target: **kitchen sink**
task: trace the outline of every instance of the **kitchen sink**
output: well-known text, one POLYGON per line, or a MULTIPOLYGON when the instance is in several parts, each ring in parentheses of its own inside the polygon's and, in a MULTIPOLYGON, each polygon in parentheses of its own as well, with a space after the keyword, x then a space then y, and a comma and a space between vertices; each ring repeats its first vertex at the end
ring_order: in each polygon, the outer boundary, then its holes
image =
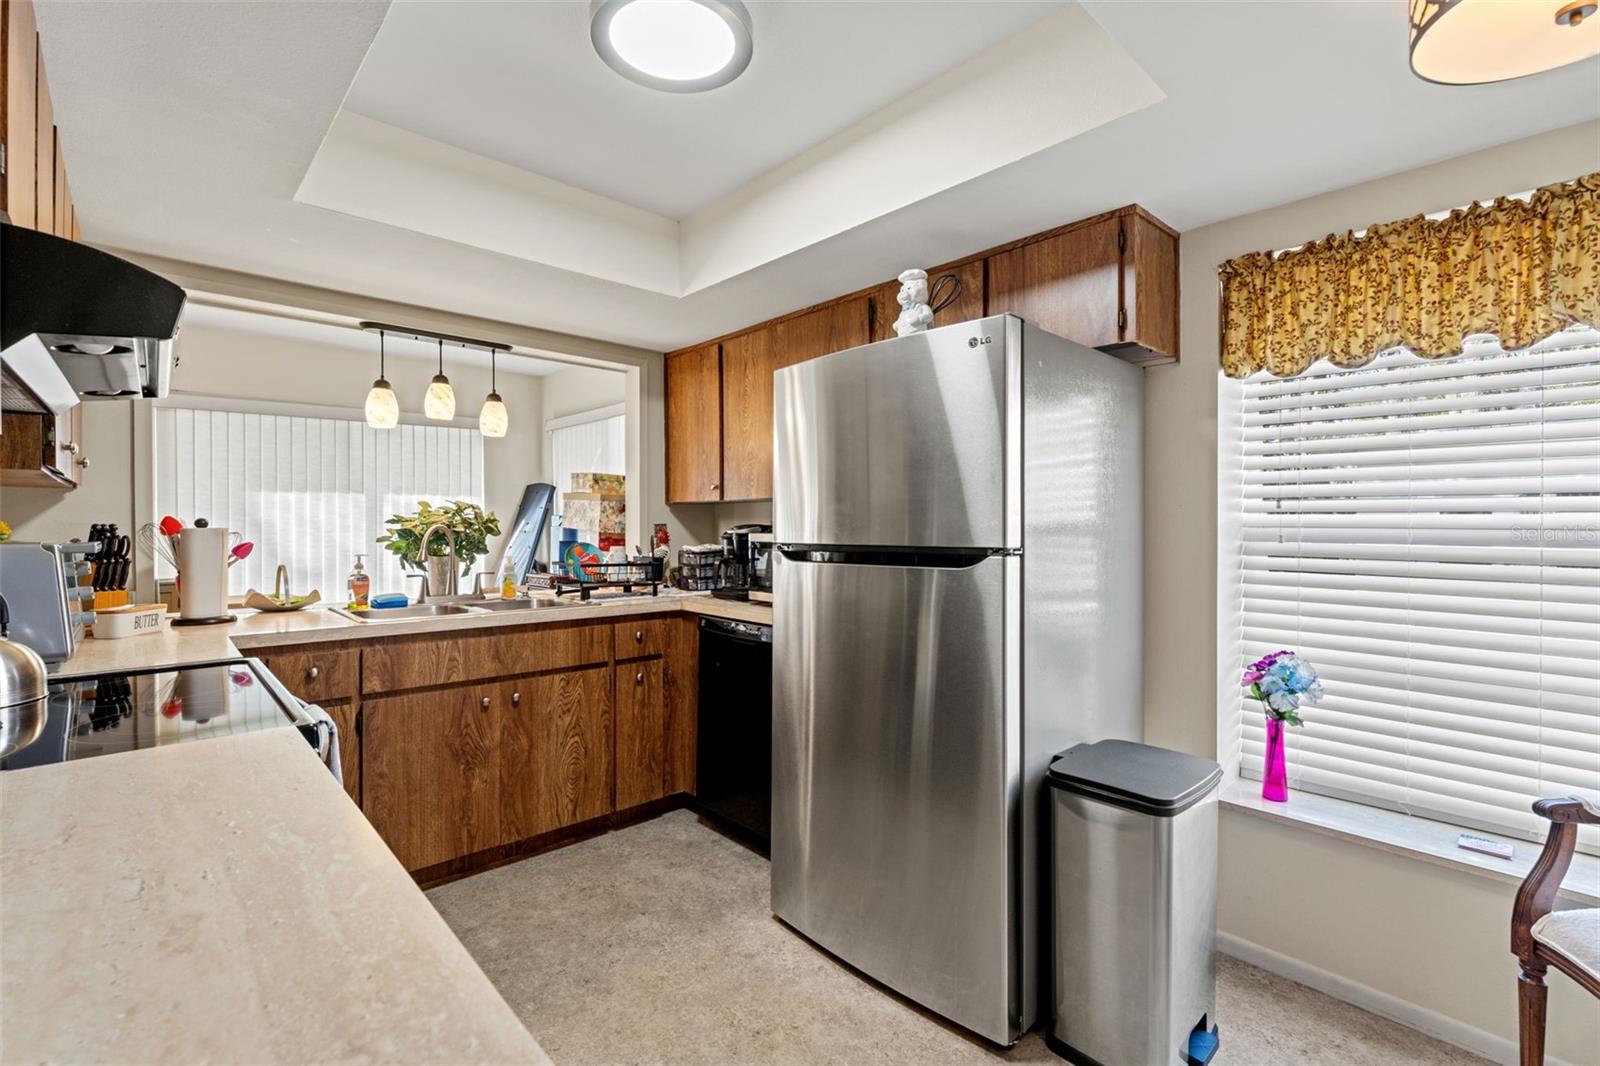
POLYGON ((566 602, 554 599, 486 600, 473 604, 474 609, 494 612, 535 610, 571 606, 566 602))
POLYGON ((360 622, 393 621, 474 614, 479 613, 477 608, 461 604, 420 604, 403 607, 383 608, 369 608, 364 611, 353 611, 346 608, 335 608, 333 612, 360 622))
POLYGON ((510 611, 530 611, 571 605, 558 600, 542 599, 492 600, 476 599, 470 602, 431 603, 391 608, 370 608, 365 611, 353 611, 346 608, 335 608, 333 612, 362 623, 458 616, 510 611))

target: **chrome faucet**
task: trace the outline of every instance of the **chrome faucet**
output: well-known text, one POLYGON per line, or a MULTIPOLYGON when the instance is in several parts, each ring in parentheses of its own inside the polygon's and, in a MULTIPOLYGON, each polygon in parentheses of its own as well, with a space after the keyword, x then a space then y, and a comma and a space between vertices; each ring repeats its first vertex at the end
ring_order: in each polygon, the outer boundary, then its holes
MULTIPOLYGON (((444 590, 438 594, 446 598, 455 597, 458 593, 459 571, 453 530, 445 523, 435 523, 422 533, 417 552, 417 562, 426 568, 429 564, 428 547, 429 542, 435 532, 444 531, 447 540, 449 567, 444 590)), ((427 569, 418 576, 421 581, 418 600, 419 604, 426 603, 435 596, 430 587, 427 569)))

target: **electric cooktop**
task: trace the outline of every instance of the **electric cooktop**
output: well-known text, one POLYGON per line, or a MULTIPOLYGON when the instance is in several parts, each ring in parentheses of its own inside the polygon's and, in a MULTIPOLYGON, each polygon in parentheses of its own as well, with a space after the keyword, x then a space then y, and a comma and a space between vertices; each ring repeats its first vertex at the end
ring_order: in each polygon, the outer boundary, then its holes
POLYGON ((49 684, 45 721, 34 739, 0 760, 0 770, 18 769, 268 729, 298 726, 312 728, 300 704, 256 659, 241 659, 214 664, 53 680, 49 684))

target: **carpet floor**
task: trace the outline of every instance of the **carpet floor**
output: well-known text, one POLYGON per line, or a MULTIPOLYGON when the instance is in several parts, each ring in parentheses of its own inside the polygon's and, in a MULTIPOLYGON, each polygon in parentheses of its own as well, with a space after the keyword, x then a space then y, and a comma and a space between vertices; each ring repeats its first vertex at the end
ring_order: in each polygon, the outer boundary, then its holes
MULTIPOLYGON (((1036 1031, 1005 1051, 971 1038, 844 966, 772 918, 768 908, 768 865, 763 858, 705 826, 690 812, 675 813, 435 888, 428 897, 558 1066, 659 1063, 824 1064, 1060 1063, 1036 1031)), ((1485 1063, 1451 1045, 1226 956, 1218 956, 1218 1013, 1224 1037, 1215 1062, 1222 1066, 1295 1062, 1349 1065, 1485 1063)))

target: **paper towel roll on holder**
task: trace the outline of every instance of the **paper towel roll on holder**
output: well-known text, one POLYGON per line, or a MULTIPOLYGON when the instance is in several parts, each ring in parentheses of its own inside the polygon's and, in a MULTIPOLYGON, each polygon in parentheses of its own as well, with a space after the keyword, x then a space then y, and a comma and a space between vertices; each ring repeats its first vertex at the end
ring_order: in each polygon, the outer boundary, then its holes
POLYGON ((172 626, 192 626, 226 624, 238 619, 227 610, 228 561, 234 542, 233 535, 226 528, 210 526, 204 519, 197 519, 194 526, 175 534, 180 616, 171 621, 172 626))

